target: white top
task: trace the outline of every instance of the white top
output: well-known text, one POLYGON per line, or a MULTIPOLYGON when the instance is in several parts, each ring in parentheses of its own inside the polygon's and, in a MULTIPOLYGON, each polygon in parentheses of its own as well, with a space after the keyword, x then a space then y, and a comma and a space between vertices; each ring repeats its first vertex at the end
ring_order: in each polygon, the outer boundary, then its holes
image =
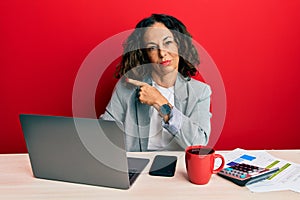
MULTIPOLYGON (((172 144, 170 143, 174 137, 174 136, 165 129, 162 125, 162 117, 160 116, 158 111, 153 107, 151 107, 150 112, 150 128, 148 144, 148 150, 164 150, 168 149, 168 150, 172 149, 172 144)), ((159 90, 160 93, 168 100, 170 104, 174 106, 174 86, 173 86, 169 88, 165 88, 160 86, 154 82, 153 83, 153 87, 154 87, 159 90)))

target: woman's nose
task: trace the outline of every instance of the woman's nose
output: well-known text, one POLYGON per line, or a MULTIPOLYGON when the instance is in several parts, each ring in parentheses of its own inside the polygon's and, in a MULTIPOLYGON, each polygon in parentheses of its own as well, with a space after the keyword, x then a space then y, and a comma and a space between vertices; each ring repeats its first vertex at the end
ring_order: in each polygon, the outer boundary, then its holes
POLYGON ((160 48, 159 51, 159 56, 162 58, 166 56, 167 52, 165 49, 160 48))

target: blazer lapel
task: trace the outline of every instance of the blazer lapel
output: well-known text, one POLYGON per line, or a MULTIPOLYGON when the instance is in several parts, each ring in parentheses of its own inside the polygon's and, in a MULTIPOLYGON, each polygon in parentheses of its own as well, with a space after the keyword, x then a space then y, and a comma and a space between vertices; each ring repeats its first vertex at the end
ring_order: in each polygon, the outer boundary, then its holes
POLYGON ((187 81, 179 74, 178 73, 177 79, 175 85, 175 97, 174 95, 175 101, 175 107, 179 110, 183 112, 186 108, 186 104, 188 96, 188 91, 185 82, 187 81))

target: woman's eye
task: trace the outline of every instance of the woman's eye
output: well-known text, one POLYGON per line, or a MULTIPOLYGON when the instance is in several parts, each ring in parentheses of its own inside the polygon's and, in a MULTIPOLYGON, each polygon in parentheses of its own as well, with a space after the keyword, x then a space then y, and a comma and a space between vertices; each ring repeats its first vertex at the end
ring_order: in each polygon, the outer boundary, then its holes
POLYGON ((151 46, 147 48, 149 52, 150 51, 153 51, 157 49, 157 47, 155 46, 151 46))
POLYGON ((168 45, 169 45, 173 43, 173 41, 166 41, 165 44, 168 45))

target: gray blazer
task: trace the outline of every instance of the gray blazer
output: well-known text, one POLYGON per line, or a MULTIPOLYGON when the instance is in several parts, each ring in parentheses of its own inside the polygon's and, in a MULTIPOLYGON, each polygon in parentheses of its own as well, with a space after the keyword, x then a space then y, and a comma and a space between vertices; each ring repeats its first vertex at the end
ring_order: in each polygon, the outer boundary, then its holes
MULTIPOLYGON (((210 102, 211 90, 208 85, 199 81, 192 79, 190 81, 178 74, 174 89, 175 93, 174 96, 175 104, 168 124, 162 124, 175 138, 170 142, 178 146, 177 150, 184 150, 187 146, 194 145, 206 145, 208 142, 211 130, 210 125, 211 112, 210 114, 210 102)), ((99 117, 106 120, 114 120, 123 123, 126 135, 126 145, 127 151, 147 151, 150 120, 150 106, 140 103, 137 98, 136 87, 130 85, 124 81, 126 79, 122 78, 117 84, 104 114, 99 117)), ((149 76, 142 81, 152 84, 152 78, 149 76)))

